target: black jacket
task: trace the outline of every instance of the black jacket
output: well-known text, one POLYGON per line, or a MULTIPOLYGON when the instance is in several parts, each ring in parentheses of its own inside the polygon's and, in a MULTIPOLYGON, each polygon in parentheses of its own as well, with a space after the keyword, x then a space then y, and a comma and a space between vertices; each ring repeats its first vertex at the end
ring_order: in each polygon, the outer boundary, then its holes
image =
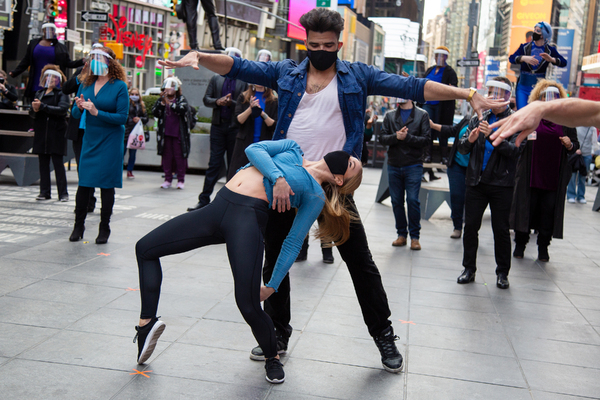
POLYGON ((18 99, 18 95, 15 87, 11 85, 5 80, 4 84, 6 91, 7 89, 6 93, 0 91, 0 109, 16 109, 15 103, 18 99))
MULTIPOLYGON (((513 135, 510 139, 505 140, 497 146, 493 150, 484 171, 482 171, 485 149, 485 144, 489 139, 481 133, 475 143, 468 142, 468 133, 477 128, 479 124, 478 116, 474 115, 469 124, 466 136, 460 140, 458 147, 458 151, 462 154, 470 153, 469 163, 466 174, 466 182, 467 186, 475 186, 481 183, 497 186, 508 187, 513 187, 515 183, 515 174, 517 161, 522 149, 526 143, 525 140, 519 148, 515 143, 518 134, 513 135)), ((499 120, 507 117, 514 112, 507 106, 507 110, 496 116, 499 120)), ((483 119, 488 121, 492 113, 488 111, 483 114, 483 119)))
POLYGON ((459 140, 459 135, 462 129, 469 123, 470 119, 469 117, 465 116, 458 124, 454 125, 442 125, 441 127, 440 136, 446 138, 454 137, 454 142, 449 155, 447 166, 450 167, 454 162, 454 157, 458 148, 459 140))
MULTIPOLYGON (((203 100, 203 102, 206 107, 213 108, 212 121, 212 125, 221 125, 221 109, 216 103, 217 100, 222 97, 222 89, 225 78, 219 75, 214 75, 209 82, 203 100)), ((237 104, 237 100, 242 92, 244 92, 247 88, 247 83, 236 79, 235 90, 232 96, 232 103, 230 107, 231 111, 231 120, 227 123, 234 123, 235 108, 237 104)))
POLYGON ((30 114, 34 120, 33 124, 35 133, 33 143, 33 154, 47 154, 66 155, 67 146, 66 131, 67 126, 66 117, 70 104, 68 96, 63 93, 60 89, 56 88, 48 94, 45 94, 46 89, 42 89, 35 93, 35 98, 42 102, 38 112, 34 112, 31 108, 30 114))
POLYGON ((383 122, 379 138, 379 142, 383 145, 389 146, 388 151, 388 164, 397 167, 403 167, 423 163, 422 158, 424 148, 428 146, 431 140, 429 117, 427 112, 413 105, 413 108, 405 124, 403 124, 399 109, 386 113, 383 122), (404 140, 398 140, 396 136, 396 132, 405 126, 408 128, 408 132, 404 140))
MULTIPOLYGON (((448 100, 446 101, 440 101, 439 104, 441 108, 440 111, 440 121, 433 121, 444 125, 449 125, 453 124, 453 121, 455 109, 455 100, 448 100)), ((457 75, 455 71, 450 65, 446 65, 446 66, 442 74, 442 82, 440 83, 457 87, 458 82, 457 75)), ((425 73, 425 77, 437 66, 431 66, 425 73)))
MULTIPOLYGON (((530 184, 531 168, 533 149, 533 142, 527 142, 523 152, 518 161, 512 205, 510 215, 510 227, 516 231, 527 232, 531 229, 539 229, 538 225, 540 221, 535 221, 530 218, 530 207, 531 191, 530 184)), ((563 234, 565 201, 568 183, 572 175, 571 167, 568 161, 568 155, 574 154, 580 147, 578 140, 576 128, 563 127, 564 136, 568 136, 573 144, 572 150, 567 150, 563 145, 560 160, 560 167, 558 181, 558 188, 555 193, 556 199, 554 211, 554 215, 542 215, 541 218, 553 218, 553 237, 563 239, 563 234)))
MULTIPOLYGON (((183 158, 188 158, 190 149, 190 133, 188 127, 189 125, 187 119, 188 115, 188 103, 185 97, 182 95, 177 98, 175 102, 171 103, 169 112, 173 112, 177 114, 180 122, 179 127, 182 152, 183 158)), ((154 117, 158 118, 157 139, 157 154, 162 155, 164 146, 165 118, 166 106, 160 100, 155 103, 152 112, 154 117)))
MULTIPOLYGON (((29 77, 25 92, 23 96, 30 99, 34 96, 33 87, 33 77, 41 72, 34 70, 33 57, 34 49, 42 39, 38 38, 36 39, 32 39, 28 44, 25 55, 19 64, 10 74, 12 77, 16 77, 29 68, 29 77)), ((52 46, 54 47, 56 60, 55 59, 55 64, 59 66, 63 73, 67 73, 66 68, 76 68, 84 65, 83 59, 71 61, 68 48, 57 40, 52 40, 52 46)))
MULTIPOLYGON (((228 180, 235 175, 236 171, 245 165, 249 162, 245 152, 246 148, 253 143, 254 135, 254 120, 250 115, 243 125, 238 123, 237 116, 247 110, 250 104, 243 101, 244 96, 242 92, 237 100, 237 104, 233 116, 236 125, 240 127, 236 137, 235 145, 230 165, 228 171, 228 180)), ((269 103, 265 103, 265 107, 264 112, 276 122, 270 128, 263 120, 261 130, 260 141, 267 140, 271 140, 274 132, 277 121, 278 102, 277 98, 269 103)))
MULTIPOLYGON (((78 77, 81 73, 83 66, 77 69, 71 78, 70 78, 63 84, 62 89, 63 93, 67 95, 76 94, 78 91, 80 84, 78 77)), ((68 122, 67 133, 67 138, 74 141, 79 140, 83 137, 84 131, 83 129, 79 130, 80 119, 75 118, 71 115, 68 122)), ((74 99, 71 105, 71 110, 75 103, 74 99)))
MULTIPOLYGON (((141 106, 136 106, 130 99, 130 104, 128 117, 125 126, 125 131, 124 140, 127 141, 130 134, 136 124, 133 120, 134 117, 139 117, 143 125, 147 124, 149 119, 146 111, 143 111, 141 106)), ((142 101, 140 97, 140 103, 142 101)))

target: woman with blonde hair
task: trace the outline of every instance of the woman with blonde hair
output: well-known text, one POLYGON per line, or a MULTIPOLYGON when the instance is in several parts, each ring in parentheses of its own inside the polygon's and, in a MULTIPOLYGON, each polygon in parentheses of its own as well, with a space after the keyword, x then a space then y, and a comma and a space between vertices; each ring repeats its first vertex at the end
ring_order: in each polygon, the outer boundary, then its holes
POLYGON ((42 69, 40 76, 41 89, 36 92, 32 101, 30 114, 34 120, 33 125, 34 130, 33 153, 38 154, 40 178, 40 193, 35 200, 46 200, 51 199, 50 160, 54 167, 59 200, 63 202, 68 201, 67 182, 63 159, 67 152, 67 140, 65 135, 67 126, 66 116, 70 105, 69 98, 60 88, 66 80, 65 76, 57 65, 49 64, 42 69))
MULTIPOLYGON (((528 242, 530 229, 538 229, 538 260, 544 262, 549 261, 548 247, 552 238, 563 239, 563 229, 564 210, 567 186, 571 176, 571 167, 568 162, 568 155, 575 153, 579 147, 576 129, 558 125, 542 119, 534 134, 530 135, 525 148, 518 161, 510 219, 511 228, 515 230, 515 249, 512 255, 516 258, 523 258, 526 245, 528 242)), ((540 80, 533 89, 529 97, 529 104, 538 101, 550 101, 568 96, 560 83, 548 80, 540 80)))
POLYGON ((350 222, 358 219, 345 209, 342 198, 351 193, 359 186, 362 178, 362 166, 359 160, 342 151, 330 152, 320 161, 306 161, 297 142, 290 140, 256 142, 245 149, 250 163, 238 172, 219 192, 215 200, 205 207, 182 215, 165 223, 148 234, 135 245, 139 271, 142 308, 136 337, 138 341, 138 363, 142 364, 151 356, 158 338, 165 329, 165 323, 156 318, 162 278, 160 257, 189 251, 206 245, 226 243, 233 276, 236 304, 265 354, 266 379, 272 383, 283 383, 285 376, 277 351, 277 340, 272 320, 259 304, 275 292, 295 260, 305 237, 316 219, 322 215, 317 236, 323 240, 340 245, 347 241, 350 234, 350 222), (286 238, 270 280, 261 287, 261 276, 264 245, 263 240, 268 218, 268 208, 290 209, 290 205, 298 210, 293 226, 286 238), (289 194, 291 203, 276 201, 282 193, 289 194))
POLYGON ((122 66, 116 61, 114 52, 106 47, 93 49, 90 53, 90 69, 79 79, 82 83, 78 91, 75 105, 72 111, 73 116, 82 120, 81 124, 85 127, 79 167, 79 184, 76 196, 75 225, 69 241, 77 241, 83 237, 85 220, 90 193, 96 186, 101 189, 102 208, 97 244, 106 244, 110 234, 109 224, 114 202, 115 188, 122 188, 122 179, 124 144, 123 140, 129 107, 129 97, 127 89, 125 72, 122 66))

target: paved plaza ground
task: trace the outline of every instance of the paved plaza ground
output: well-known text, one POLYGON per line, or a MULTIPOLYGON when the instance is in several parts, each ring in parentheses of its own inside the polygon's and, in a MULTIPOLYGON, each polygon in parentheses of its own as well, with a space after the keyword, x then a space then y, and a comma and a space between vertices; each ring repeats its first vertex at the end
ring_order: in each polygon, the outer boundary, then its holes
POLYGON ((75 171, 68 171, 70 203, 58 203, 54 185, 52 201, 36 202, 39 186, 18 187, 7 170, 0 175, 0 399, 403 399, 568 400, 600 398, 600 214, 591 211, 597 188, 587 188, 588 205, 566 204, 565 239, 552 241, 549 263, 538 263, 534 236, 523 260, 513 259, 509 290, 496 289, 492 231, 487 213, 481 231, 476 283, 458 286, 456 279, 461 272, 462 241, 448 238, 453 228, 445 205, 428 221, 422 221, 421 251, 391 247, 396 233, 389 199, 381 205, 374 202, 381 170, 366 168, 363 184, 355 196, 374 258, 382 274, 392 313, 391 318, 405 362, 404 373, 392 374, 382 370, 379 353, 364 324, 348 272, 336 249, 334 265, 322 264, 319 245, 312 241, 307 262, 297 263, 291 268, 293 333, 284 361, 287 381, 281 385, 271 385, 264 379, 264 363, 249 360, 249 350, 256 345, 233 300, 232 281, 224 244, 163 258, 164 276, 159 314, 167 327, 147 365, 136 365, 137 345, 132 343, 140 305, 134 245, 145 233, 195 204, 204 179, 202 175, 187 175, 185 190, 159 190, 162 181, 160 172, 136 171, 136 180, 126 180, 117 195, 109 242, 105 245, 95 245, 100 209, 88 217, 84 241, 70 243, 77 178, 75 171))

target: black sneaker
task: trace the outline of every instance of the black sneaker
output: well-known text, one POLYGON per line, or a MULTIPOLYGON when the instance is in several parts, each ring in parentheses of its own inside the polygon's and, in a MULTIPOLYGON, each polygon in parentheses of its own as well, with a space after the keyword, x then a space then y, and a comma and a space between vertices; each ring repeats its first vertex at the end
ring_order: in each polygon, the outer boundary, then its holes
POLYGON ((266 380, 271 383, 275 384, 279 384, 284 382, 285 378, 285 374, 283 369, 283 365, 278 358, 273 357, 266 360, 265 364, 266 374, 266 380))
POLYGON ((386 371, 394 373, 402 372, 403 366, 403 359, 394 342, 400 338, 393 333, 393 329, 390 325, 378 336, 374 337, 374 340, 380 352, 383 366, 386 371))
POLYGON ((158 339, 164 331, 166 324, 157 318, 153 318, 150 322, 142 327, 138 326, 135 327, 137 333, 133 340, 134 344, 137 339, 138 346, 138 356, 137 363, 141 365, 151 356, 155 348, 158 339))
MULTIPOLYGON (((263 352, 260 346, 256 346, 256 347, 252 349, 250 355, 250 359, 256 361, 264 361, 265 357, 263 352)), ((286 353, 287 349, 287 343, 283 342, 280 338, 278 338, 277 343, 277 352, 278 354, 282 354, 286 353)))

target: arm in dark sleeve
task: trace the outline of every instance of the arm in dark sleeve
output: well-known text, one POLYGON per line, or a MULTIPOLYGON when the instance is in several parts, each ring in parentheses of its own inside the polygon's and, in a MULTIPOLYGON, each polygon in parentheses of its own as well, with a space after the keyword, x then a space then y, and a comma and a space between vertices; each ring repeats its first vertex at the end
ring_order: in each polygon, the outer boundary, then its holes
POLYGON ((238 116, 246 110, 246 105, 243 101, 243 97, 244 97, 243 93, 238 96, 234 112, 234 121, 237 126, 241 125, 238 119, 238 116))
MULTIPOLYGON (((519 132, 514 135, 508 140, 504 141, 493 149, 498 152, 502 155, 508 157, 517 157, 526 144, 527 141, 525 139, 522 143, 520 147, 516 145, 516 139, 519 132)), ((493 142, 489 136, 486 140, 493 142)))
POLYGON ((145 125, 147 124, 149 119, 147 111, 145 111, 141 110, 141 114, 140 119, 141 120, 143 125, 145 125))
POLYGON ((78 79, 79 76, 82 70, 82 68, 78 68, 71 78, 68 79, 64 84, 62 88, 63 93, 68 95, 74 93, 76 93, 79 87, 80 83, 78 79))
POLYGON ((40 104, 40 111, 51 115, 62 116, 66 115, 70 105, 69 97, 60 91, 59 97, 59 101, 58 105, 50 105, 43 103, 40 104))
POLYGON ((28 44, 24 57, 19 64, 14 70, 10 72, 11 77, 15 77, 19 75, 29 68, 31 64, 31 54, 33 53, 33 49, 32 47, 33 45, 31 40, 28 44))
POLYGON ((467 154, 471 152, 476 142, 472 144, 468 139, 471 131, 479 126, 479 120, 476 114, 469 123, 469 126, 464 136, 458 141, 457 151, 462 154, 467 154))
POLYGON ((570 150, 566 150, 569 155, 575 153, 581 146, 578 140, 577 131, 575 128, 568 127, 564 126, 563 129, 564 135, 569 137, 573 146, 570 150))
POLYGON ((509 57, 509 62, 512 64, 520 64, 521 62, 521 58, 524 54, 524 44, 521 44, 519 48, 509 57))
POLYGON ((290 59, 278 62, 257 62, 244 59, 243 58, 233 57, 234 63, 229 73, 224 76, 231 78, 253 83, 270 88, 276 91, 278 90, 277 82, 282 71, 294 68, 297 66, 295 62, 290 59))
POLYGON ((205 93, 203 100, 205 106, 210 108, 214 108, 218 107, 216 103, 217 99, 221 96, 215 92, 217 91, 216 85, 217 75, 215 75, 210 80, 205 93))
POLYGON ((5 97, 11 101, 15 102, 16 101, 18 100, 18 95, 15 87, 11 85, 6 85, 7 92, 5 93, 4 94, 5 97))
POLYGON ((430 145, 431 139, 431 131, 428 114, 423 113, 421 119, 419 128, 421 135, 413 135, 409 130, 404 141, 406 144, 414 148, 424 148, 430 145))
POLYGON ((458 80, 456 72, 455 73, 454 68, 449 75, 449 81, 448 83, 449 85, 457 87, 458 83, 458 80))
POLYGON ((406 77, 400 75, 392 74, 379 70, 371 66, 364 65, 359 63, 360 67, 362 68, 367 80, 368 95, 379 95, 404 98, 413 100, 419 103, 425 103, 424 93, 425 85, 428 80, 423 78, 416 78, 412 76, 406 77))
POLYGON ((560 54, 558 52, 556 48, 556 47, 551 46, 550 49, 550 56, 555 58, 556 60, 556 66, 563 68, 567 66, 567 62, 565 58, 560 54))
POLYGON ((465 116, 458 124, 454 125, 441 125, 441 127, 440 136, 447 139, 451 137, 456 137, 462 129, 463 127, 469 123, 469 119, 465 116))
POLYGON ((153 107, 152 112, 153 116, 157 118, 162 118, 164 113, 165 107, 165 106, 161 101, 160 99, 156 101, 153 107))
POLYGON ((175 102, 171 103, 170 108, 176 113, 181 116, 187 115, 186 114, 188 110, 188 104, 187 100, 184 96, 180 96, 178 100, 175 102))
POLYGON ((396 144, 399 142, 396 135, 392 127, 390 115, 396 114, 394 113, 387 113, 384 118, 379 136, 379 141, 381 145, 391 146, 396 144))

